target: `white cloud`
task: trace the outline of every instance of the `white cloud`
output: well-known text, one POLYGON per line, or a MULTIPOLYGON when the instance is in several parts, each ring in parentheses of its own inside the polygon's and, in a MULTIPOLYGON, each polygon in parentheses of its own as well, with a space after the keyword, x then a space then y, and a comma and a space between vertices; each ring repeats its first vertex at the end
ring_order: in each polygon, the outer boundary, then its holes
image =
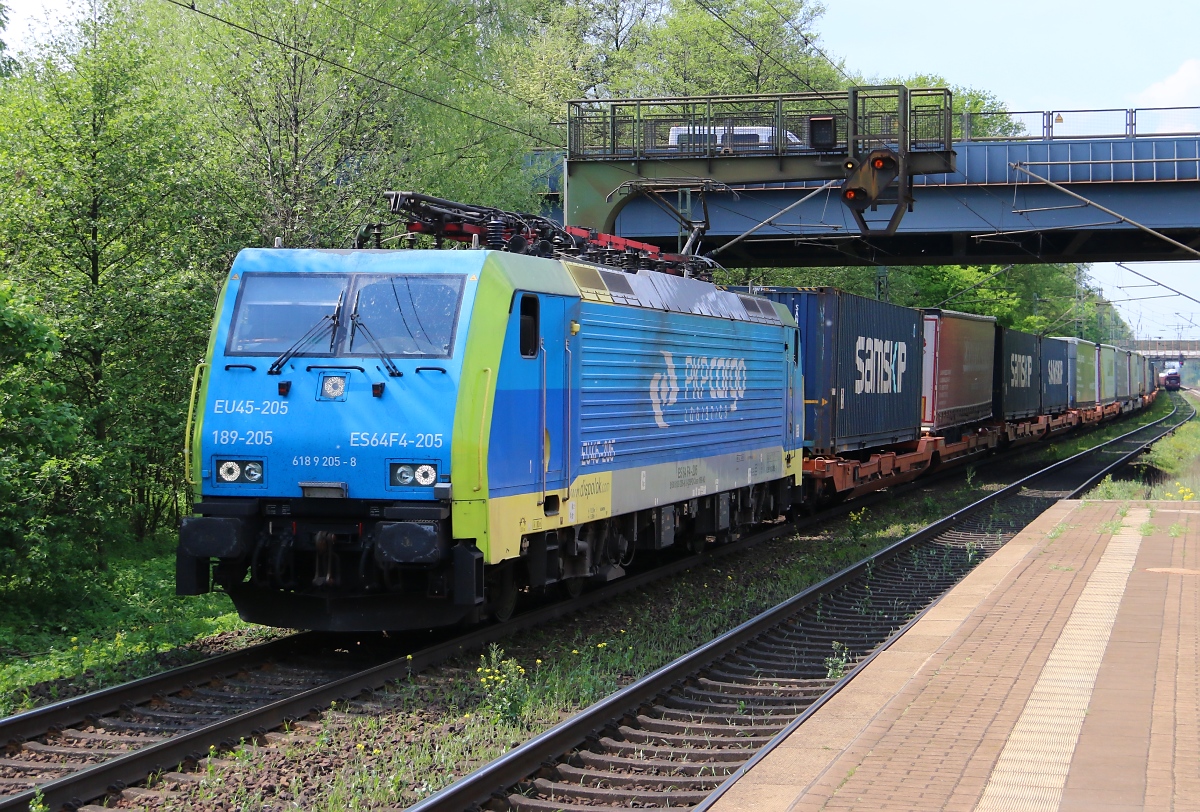
POLYGON ((1200 105, 1200 59, 1185 60, 1175 73, 1163 80, 1152 84, 1135 96, 1135 104, 1139 107, 1175 107, 1200 105))

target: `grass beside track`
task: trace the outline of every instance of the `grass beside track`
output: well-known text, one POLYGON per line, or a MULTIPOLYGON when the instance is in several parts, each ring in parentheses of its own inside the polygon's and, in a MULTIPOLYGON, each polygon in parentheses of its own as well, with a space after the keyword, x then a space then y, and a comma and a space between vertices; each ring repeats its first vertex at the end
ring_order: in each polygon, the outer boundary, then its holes
POLYGON ((174 539, 161 541, 149 555, 145 550, 120 550, 110 559, 108 570, 73 574, 55 592, 39 592, 26 585, 9 585, 0 589, 0 716, 163 670, 204 656, 209 646, 187 644, 222 633, 255 636, 261 633, 239 620, 227 596, 218 592, 199 598, 181 598, 174 595, 174 539))
MULTIPOLYGON (((1132 467, 1135 477, 1115 479, 1110 475, 1086 494, 1086 499, 1123 500, 1163 500, 1196 501, 1200 492, 1200 420, 1194 420, 1181 427, 1169 437, 1158 442, 1132 467)), ((1200 409, 1200 398, 1195 393, 1184 391, 1184 397, 1194 406, 1200 409)))

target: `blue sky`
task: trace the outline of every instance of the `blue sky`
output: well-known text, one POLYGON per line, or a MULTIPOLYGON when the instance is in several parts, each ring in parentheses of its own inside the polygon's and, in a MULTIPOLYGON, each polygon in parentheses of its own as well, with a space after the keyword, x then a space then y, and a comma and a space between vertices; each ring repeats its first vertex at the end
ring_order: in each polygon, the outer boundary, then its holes
MULTIPOLYGON (((830 0, 818 26, 821 47, 869 80, 884 80, 918 73, 941 74, 951 83, 989 90, 1015 111, 1174 106, 1200 106, 1200 3, 1195 0, 1161 0, 1143 5, 1112 0, 1011 0, 954 4, 918 2, 899 4, 877 0, 830 0)), ((1200 305, 1181 297, 1118 304, 1127 321, 1145 336, 1200 338, 1200 313, 1200 305)), ((29 41, 29 24, 61 14, 68 5, 64 0, 6 0, 11 12, 7 42, 16 49, 29 41)), ((1134 263, 1137 269, 1200 300, 1200 262, 1134 263)), ((1146 288, 1120 289, 1146 281, 1111 264, 1097 264, 1090 271, 1113 300, 1165 292, 1146 288)))
MULTIPOLYGON (((818 27, 821 48, 870 80, 886 80, 919 73, 939 74, 952 83, 992 91, 1014 111, 1026 111, 1200 105, 1200 1, 1170 0, 1141 4, 1108 0, 1007 0, 1001 3, 971 2, 953 5, 918 2, 899 5, 871 0, 830 0, 818 27)), ((1117 304, 1127 322, 1145 337, 1200 338, 1200 311, 1200 305, 1183 297, 1117 304)), ((1129 264, 1152 278, 1200 299, 1200 262, 1133 263, 1129 264)), ((1124 288, 1148 282, 1110 263, 1092 265, 1090 273, 1112 300, 1171 293, 1163 288, 1124 288)))

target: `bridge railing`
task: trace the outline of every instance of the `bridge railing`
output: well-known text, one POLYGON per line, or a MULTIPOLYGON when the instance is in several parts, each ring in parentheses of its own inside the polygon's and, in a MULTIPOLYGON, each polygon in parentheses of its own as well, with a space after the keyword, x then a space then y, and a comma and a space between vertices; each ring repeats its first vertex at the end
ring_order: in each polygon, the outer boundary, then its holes
POLYGON ((882 145, 897 149, 906 138, 909 151, 948 151, 952 133, 951 94, 945 89, 910 90, 895 85, 842 92, 611 100, 577 100, 568 103, 568 158, 575 159, 700 158, 731 156, 806 156, 858 154, 882 145))
POLYGON ((1156 108, 1069 110, 999 112, 965 112, 954 115, 954 136, 958 141, 1003 141, 1102 138, 1127 138, 1200 134, 1200 107, 1156 108))

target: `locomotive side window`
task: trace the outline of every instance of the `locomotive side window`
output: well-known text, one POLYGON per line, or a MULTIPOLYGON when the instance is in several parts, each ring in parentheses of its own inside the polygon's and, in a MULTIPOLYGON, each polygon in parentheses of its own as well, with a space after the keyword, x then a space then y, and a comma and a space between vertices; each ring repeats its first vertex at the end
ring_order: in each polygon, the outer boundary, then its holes
POLYGON ((536 295, 522 295, 520 306, 520 333, 519 340, 521 356, 527 358, 537 357, 540 343, 539 314, 539 301, 536 295))

